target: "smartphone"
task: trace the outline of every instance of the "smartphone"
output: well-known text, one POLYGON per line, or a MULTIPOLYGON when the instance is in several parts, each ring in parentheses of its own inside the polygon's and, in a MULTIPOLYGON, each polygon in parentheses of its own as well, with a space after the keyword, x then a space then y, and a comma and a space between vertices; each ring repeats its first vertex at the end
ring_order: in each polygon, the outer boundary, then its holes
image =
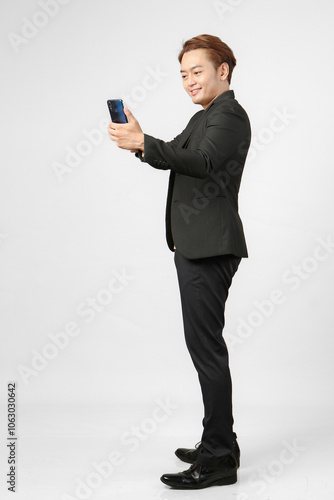
POLYGON ((128 121, 126 116, 124 112, 124 108, 122 99, 111 99, 113 100, 108 100, 107 103, 112 121, 116 123, 127 123, 128 121))

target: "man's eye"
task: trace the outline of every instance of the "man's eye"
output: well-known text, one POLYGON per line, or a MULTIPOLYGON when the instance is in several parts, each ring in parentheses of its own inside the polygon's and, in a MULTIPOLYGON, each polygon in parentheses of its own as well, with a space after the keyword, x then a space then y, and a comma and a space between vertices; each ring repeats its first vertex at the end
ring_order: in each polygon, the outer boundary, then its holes
POLYGON ((198 72, 193 73, 196 75, 197 75, 201 73, 198 71, 198 72))
POLYGON ((186 75, 182 75, 182 79, 186 78, 186 75))

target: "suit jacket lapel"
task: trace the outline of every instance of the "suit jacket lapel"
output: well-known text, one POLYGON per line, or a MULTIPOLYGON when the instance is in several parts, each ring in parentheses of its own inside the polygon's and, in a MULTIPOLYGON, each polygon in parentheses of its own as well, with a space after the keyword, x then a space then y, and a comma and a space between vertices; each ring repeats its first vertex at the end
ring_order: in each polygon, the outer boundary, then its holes
POLYGON ((187 133, 179 144, 179 147, 184 148, 186 149, 191 137, 193 133, 196 129, 203 119, 205 112, 199 114, 199 116, 195 123, 194 123, 192 127, 187 133))
POLYGON ((216 102, 220 102, 222 100, 229 99, 233 99, 234 97, 234 90, 230 90, 225 92, 220 95, 210 103, 210 105, 201 113, 196 121, 193 126, 185 136, 183 140, 179 143, 179 147, 186 148, 191 137, 191 136, 197 127, 203 120, 206 115, 207 117, 207 115, 209 111, 216 102))

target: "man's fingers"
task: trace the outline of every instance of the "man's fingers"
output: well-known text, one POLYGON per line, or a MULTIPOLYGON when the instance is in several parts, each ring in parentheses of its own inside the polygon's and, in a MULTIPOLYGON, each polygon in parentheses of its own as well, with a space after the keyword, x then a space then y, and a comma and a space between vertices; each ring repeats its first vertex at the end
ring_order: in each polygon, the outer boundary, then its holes
POLYGON ((108 133, 109 133, 111 137, 110 138, 116 137, 118 134, 118 130, 120 125, 115 123, 111 121, 109 124, 108 133))
POLYGON ((109 128, 108 131, 109 135, 111 140, 117 140, 117 137, 116 130, 109 128))
POLYGON ((116 130, 118 129, 116 128, 118 128, 120 124, 118 124, 114 122, 111 121, 109 124, 109 129, 116 130))

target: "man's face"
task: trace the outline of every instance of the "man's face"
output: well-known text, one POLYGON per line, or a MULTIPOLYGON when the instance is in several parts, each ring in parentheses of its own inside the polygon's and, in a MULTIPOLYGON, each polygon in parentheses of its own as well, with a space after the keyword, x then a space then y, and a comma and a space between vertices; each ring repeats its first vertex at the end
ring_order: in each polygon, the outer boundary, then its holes
POLYGON ((183 85, 188 94, 191 96, 193 103, 202 105, 205 110, 212 100, 225 91, 229 89, 229 86, 227 78, 228 71, 228 65, 223 65, 224 74, 222 77, 222 66, 216 69, 211 61, 207 58, 207 53, 205 49, 195 49, 184 54, 181 61, 181 74, 183 81, 183 85))

